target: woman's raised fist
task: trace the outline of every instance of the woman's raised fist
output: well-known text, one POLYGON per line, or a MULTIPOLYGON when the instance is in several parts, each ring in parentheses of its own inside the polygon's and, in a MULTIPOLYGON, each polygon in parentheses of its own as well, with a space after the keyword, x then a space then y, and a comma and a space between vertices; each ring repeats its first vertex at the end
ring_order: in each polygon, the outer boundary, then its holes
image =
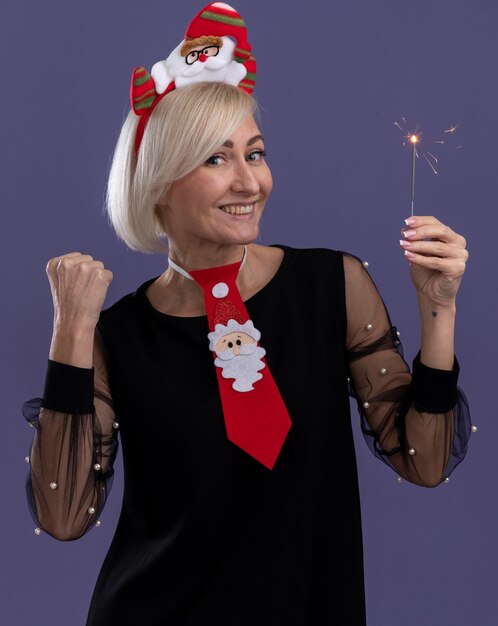
POLYGON ((51 288, 54 307, 54 328, 63 328, 74 331, 93 331, 98 321, 113 274, 110 270, 106 269, 101 261, 94 260, 92 256, 82 254, 77 251, 48 260, 46 270, 51 288))

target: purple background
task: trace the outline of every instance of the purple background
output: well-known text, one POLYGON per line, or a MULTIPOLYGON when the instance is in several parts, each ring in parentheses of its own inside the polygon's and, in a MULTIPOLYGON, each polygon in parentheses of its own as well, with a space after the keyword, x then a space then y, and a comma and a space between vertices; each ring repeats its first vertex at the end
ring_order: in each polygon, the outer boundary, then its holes
MULTIPOLYGON (((430 491, 397 482, 394 474, 370 455, 358 431, 358 418, 354 412, 363 510, 367 603, 370 626, 495 626, 497 618, 497 550, 496 451, 497 294, 496 249, 497 216, 498 6, 495 0, 368 0, 296 2, 259 2, 238 0, 259 64, 256 94, 263 108, 262 123, 276 186, 261 228, 261 242, 346 249, 366 259, 400 332, 410 361, 419 346, 416 302, 398 242, 402 221, 409 213, 410 155, 393 123, 404 115, 412 127, 419 123, 427 137, 438 138, 451 124, 462 123, 450 145, 434 147, 441 158, 439 176, 433 176, 423 159, 418 159, 416 213, 436 215, 468 238, 471 259, 459 299, 457 350, 462 366, 461 383, 469 398, 478 433, 473 435, 467 459, 454 473, 449 484, 430 491)), ((107 226, 102 209, 108 163, 126 109, 131 70, 140 63, 148 67, 167 56, 202 3, 193 0, 132 2, 121 0, 75 2, 21 0, 2 4, 0 46, 3 73, 1 130, 2 248, 2 384, 3 426, 1 445, 2 478, 0 624, 7 626, 82 626, 92 590, 118 517, 122 487, 120 469, 100 527, 75 543, 59 543, 46 536, 35 537, 24 497, 25 457, 33 434, 20 415, 21 401, 41 394, 51 331, 51 298, 44 271, 47 258, 75 250, 91 253, 114 271, 108 304, 164 270, 165 258, 128 252, 107 226)))

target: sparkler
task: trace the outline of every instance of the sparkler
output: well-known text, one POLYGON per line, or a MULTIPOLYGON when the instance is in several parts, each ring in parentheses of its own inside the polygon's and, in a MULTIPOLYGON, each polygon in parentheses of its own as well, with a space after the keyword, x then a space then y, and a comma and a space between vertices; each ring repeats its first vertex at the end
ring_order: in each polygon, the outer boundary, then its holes
MULTIPOLYGON (((407 124, 406 119, 402 117, 403 126, 398 120, 393 124, 403 133, 404 139, 403 145, 411 145, 412 154, 411 165, 411 216, 414 216, 415 182, 416 160, 419 156, 417 147, 422 141, 422 132, 417 128, 413 131, 406 131, 407 124)), ((432 173, 438 175, 438 158, 431 152, 427 150, 421 153, 431 169, 432 173)), ((456 124, 443 131, 443 134, 452 136, 460 125, 456 124)), ((436 140, 431 140, 431 143, 441 145, 445 144, 445 139, 440 139, 436 140)), ((457 149, 462 147, 460 144, 457 149)))
POLYGON ((416 146, 419 141, 419 137, 415 134, 411 134, 409 138, 412 145, 412 163, 411 186, 411 216, 415 215, 414 214, 414 208, 415 186, 415 175, 416 159, 417 155, 416 146))

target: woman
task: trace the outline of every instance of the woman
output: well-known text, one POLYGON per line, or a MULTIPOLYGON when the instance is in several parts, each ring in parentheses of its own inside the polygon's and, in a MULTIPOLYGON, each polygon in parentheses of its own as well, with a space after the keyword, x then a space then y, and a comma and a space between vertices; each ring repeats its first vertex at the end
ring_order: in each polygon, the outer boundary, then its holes
MULTIPOLYGON (((55 308, 54 330, 43 401, 28 403, 27 418, 38 428, 31 455, 30 495, 39 528, 62 540, 76 539, 97 523, 109 489, 119 431, 122 443, 125 479, 123 506, 116 533, 98 580, 86 624, 93 626, 228 624, 355 625, 365 624, 359 497, 347 392, 357 397, 365 434, 375 453, 406 479, 431 488, 444 480, 464 455, 470 430, 465 399, 456 389, 458 370, 453 351, 455 299, 467 258, 464 239, 433 217, 411 217, 401 242, 419 300, 423 341, 411 375, 400 353, 400 342, 379 295, 363 264, 350 255, 323 249, 307 250, 253 244, 272 184, 252 97, 237 87, 220 82, 201 82, 162 93, 137 142, 139 120, 130 112, 116 149, 109 185, 108 208, 116 232, 133 249, 162 252, 167 239, 170 263, 165 272, 101 312, 112 273, 89 255, 70 253, 50 260, 47 267, 55 308), (253 419, 280 412, 288 421, 274 444, 272 461, 262 460, 272 426, 260 428, 253 448, 234 432, 237 415, 255 397, 259 403, 253 419), (235 267, 236 288, 219 280, 211 290, 203 289, 201 269, 235 267), (211 309, 223 301, 238 325, 225 344, 211 309), (230 370, 226 363, 250 353, 258 356, 253 378, 230 370)), ((187 49, 185 55, 205 56, 206 42, 187 49)))

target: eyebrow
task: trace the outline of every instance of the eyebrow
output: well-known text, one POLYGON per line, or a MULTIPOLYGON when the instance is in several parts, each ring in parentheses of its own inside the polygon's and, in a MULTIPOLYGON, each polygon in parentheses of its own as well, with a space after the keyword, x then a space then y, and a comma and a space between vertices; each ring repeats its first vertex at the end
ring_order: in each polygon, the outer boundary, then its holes
MULTIPOLYGON (((258 140, 262 140, 264 143, 264 137, 260 134, 258 134, 248 140, 246 146, 250 146, 257 142, 258 140)), ((226 140, 228 141, 224 142, 223 146, 229 148, 233 148, 234 144, 231 140, 226 140)))

